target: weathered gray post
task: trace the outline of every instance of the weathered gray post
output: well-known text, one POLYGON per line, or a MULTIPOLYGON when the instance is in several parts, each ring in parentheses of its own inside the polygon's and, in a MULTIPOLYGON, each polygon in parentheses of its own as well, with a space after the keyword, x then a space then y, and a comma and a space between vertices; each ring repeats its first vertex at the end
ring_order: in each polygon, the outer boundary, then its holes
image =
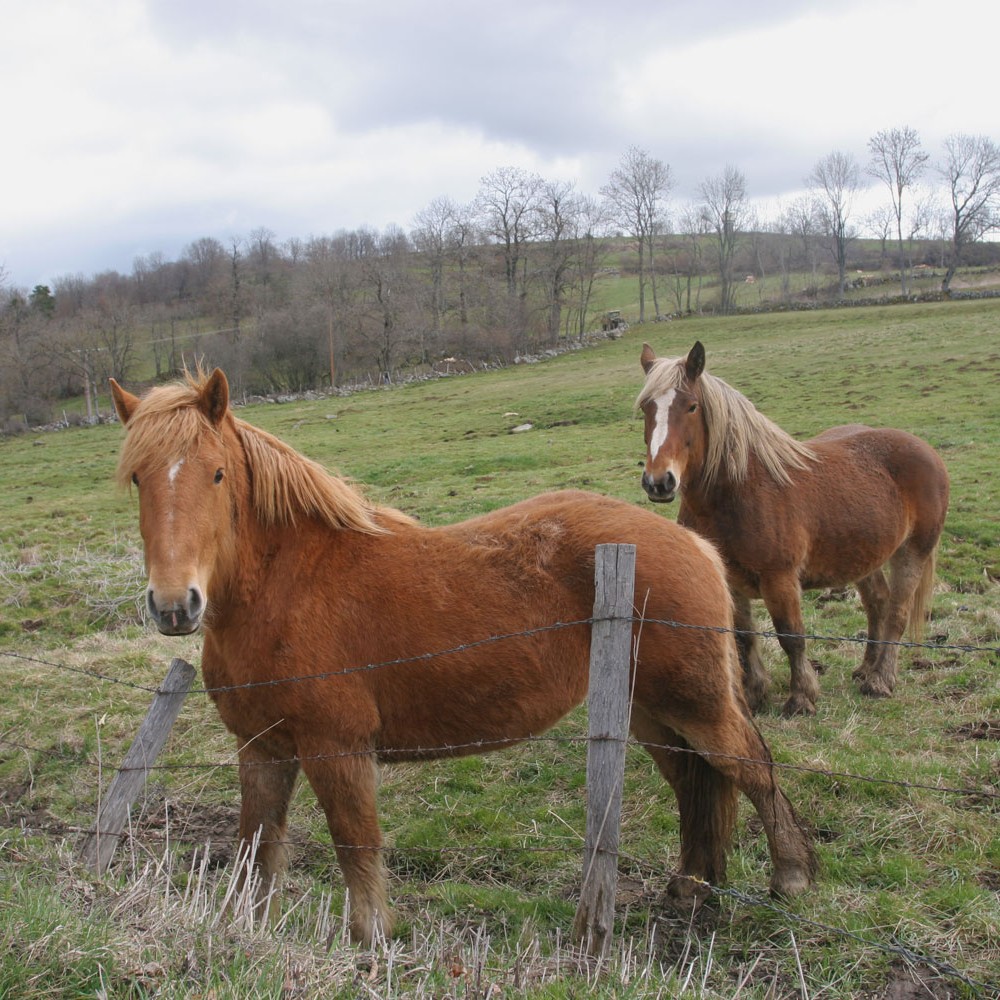
POLYGON ((613 935, 622 790, 629 714, 629 681, 636 549, 633 545, 614 544, 596 546, 595 571, 596 594, 593 616, 588 702, 589 726, 587 773, 588 811, 581 894, 573 926, 574 940, 598 958, 606 954, 613 935))
POLYGON ((109 866, 132 805, 147 777, 148 768, 155 762, 167 738, 195 676, 195 668, 178 657, 172 661, 167 674, 156 694, 136 737, 128 751, 99 808, 95 823, 80 850, 81 861, 101 874, 109 866))

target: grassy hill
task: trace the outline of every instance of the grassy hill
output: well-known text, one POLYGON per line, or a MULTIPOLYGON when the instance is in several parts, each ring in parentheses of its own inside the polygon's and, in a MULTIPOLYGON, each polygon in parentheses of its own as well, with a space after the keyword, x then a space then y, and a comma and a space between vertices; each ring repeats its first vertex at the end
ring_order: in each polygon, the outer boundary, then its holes
POLYGON ((709 369, 748 395, 762 411, 798 437, 844 421, 899 426, 925 437, 942 452, 952 478, 952 501, 941 549, 929 648, 904 651, 897 696, 884 702, 861 699, 850 679, 865 618, 854 594, 809 594, 805 614, 811 655, 825 667, 816 718, 780 719, 788 667, 774 640, 767 641, 774 704, 758 721, 783 771, 782 786, 815 832, 822 870, 815 890, 790 904, 756 903, 767 885, 767 846, 745 802, 729 872, 734 894, 717 896, 694 921, 660 903, 678 846, 675 802, 640 750, 628 751, 616 954, 601 971, 574 957, 566 946, 580 875, 585 769, 582 710, 554 731, 554 738, 488 757, 386 768, 379 799, 401 932, 374 956, 358 953, 341 939, 341 885, 323 818, 305 784, 296 795, 290 824, 296 846, 280 925, 264 930, 216 922, 234 848, 238 791, 232 744, 204 695, 189 697, 110 874, 100 880, 77 865, 72 848, 93 819, 99 792, 126 749, 172 656, 198 661, 198 639, 165 640, 141 623, 142 559, 135 498, 112 487, 121 428, 106 425, 0 440, 0 664, 4 678, 0 731, 0 996, 274 996, 785 997, 976 996, 1000 981, 1000 756, 1000 508, 996 462, 1000 437, 1000 303, 980 301, 675 321, 631 329, 624 337, 540 363, 356 394, 246 407, 240 415, 365 485, 372 496, 435 524, 462 518, 550 488, 583 487, 641 503, 642 425, 633 412, 643 338, 661 355, 684 354, 696 338, 706 345, 709 369))

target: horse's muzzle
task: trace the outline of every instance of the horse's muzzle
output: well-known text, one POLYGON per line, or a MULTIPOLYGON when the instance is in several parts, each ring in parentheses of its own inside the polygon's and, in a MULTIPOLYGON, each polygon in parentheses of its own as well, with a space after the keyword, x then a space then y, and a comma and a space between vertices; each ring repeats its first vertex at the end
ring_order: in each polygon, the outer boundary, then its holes
POLYGON ((673 473, 668 472, 660 479, 655 479, 644 472, 641 480, 643 488, 649 500, 656 503, 669 503, 675 499, 677 491, 677 481, 673 473))
POLYGON ((193 587, 189 589, 186 601, 172 603, 163 607, 158 606, 152 587, 147 590, 147 609, 160 634, 172 636, 188 635, 196 631, 201 623, 205 606, 203 597, 197 588, 193 587))

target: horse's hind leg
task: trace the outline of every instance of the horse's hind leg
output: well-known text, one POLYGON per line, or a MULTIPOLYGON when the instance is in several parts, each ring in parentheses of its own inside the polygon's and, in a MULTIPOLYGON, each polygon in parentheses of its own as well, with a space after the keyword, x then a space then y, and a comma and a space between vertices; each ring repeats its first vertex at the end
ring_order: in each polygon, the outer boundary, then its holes
POLYGON ((929 554, 922 553, 911 543, 899 548, 888 561, 891 568, 887 606, 879 638, 880 642, 870 668, 860 679, 860 689, 863 694, 875 697, 887 697, 893 692, 897 678, 899 651, 898 644, 907 628, 915 595, 920 587, 931 582, 933 575, 927 576, 928 566, 933 567, 933 551, 929 554))
MULTIPOLYGON (((254 860, 260 879, 255 905, 260 906, 269 898, 288 865, 287 828, 287 812, 299 768, 297 759, 279 759, 269 751, 261 740, 251 739, 239 748, 239 772, 241 789, 240 834, 243 851, 247 851, 256 836, 259 840, 254 860)), ((240 876, 240 885, 244 883, 247 873, 244 869, 240 876)))
POLYGON ((741 593, 734 591, 732 595, 734 608, 734 629, 742 672, 744 692, 751 711, 757 713, 767 705, 770 686, 770 678, 764 666, 760 650, 760 640, 755 631, 750 598, 741 593))
POLYGON ((880 652, 887 607, 890 599, 890 590, 882 569, 878 569, 855 583, 868 620, 867 641, 862 661, 852 675, 855 680, 863 680, 867 679, 877 660, 880 652))
POLYGON ((720 771, 712 767, 670 728, 656 721, 640 705, 634 705, 631 723, 632 734, 641 742, 677 796, 680 824, 680 855, 677 873, 669 882, 667 893, 678 901, 705 896, 705 890, 698 886, 702 881, 716 886, 725 882, 726 860, 737 812, 738 792, 733 782, 720 771))
POLYGON ((332 755, 321 753, 302 757, 302 767, 326 815, 328 827, 344 877, 350 914, 351 939, 356 943, 369 946, 377 934, 389 937, 392 929, 392 919, 387 900, 386 882, 381 855, 382 838, 377 816, 376 803, 377 770, 372 755, 332 755))
POLYGON ((789 717, 797 714, 814 715, 820 690, 816 672, 806 657, 801 606, 801 590, 797 577, 790 574, 768 577, 761 581, 761 593, 772 619, 781 646, 788 658, 791 672, 790 685, 790 694, 783 708, 783 715, 789 717))
POLYGON ((709 764, 728 778, 751 800, 763 824, 772 861, 771 892, 777 895, 790 896, 802 892, 812 883, 816 869, 816 858, 811 842, 787 798, 777 785, 771 755, 765 742, 751 721, 734 705, 729 711, 716 716, 711 721, 699 720, 684 726, 683 734, 693 747, 704 754, 709 764))

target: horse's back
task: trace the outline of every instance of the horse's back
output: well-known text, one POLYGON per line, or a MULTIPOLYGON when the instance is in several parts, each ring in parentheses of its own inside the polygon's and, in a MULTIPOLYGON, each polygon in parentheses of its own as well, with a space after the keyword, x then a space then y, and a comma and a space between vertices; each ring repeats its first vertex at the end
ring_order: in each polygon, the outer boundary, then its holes
POLYGON ((841 467, 847 475, 861 476, 860 488, 863 493, 867 487, 866 481, 874 485, 879 478, 891 480, 903 504, 911 509, 911 518, 926 524, 937 524, 938 533, 943 525, 949 498, 949 477, 943 460, 930 444, 912 433, 896 428, 871 428, 857 423, 828 429, 808 443, 816 449, 824 465, 841 467))
POLYGON ((729 601, 722 562, 714 546, 693 532, 652 511, 621 500, 585 491, 564 490, 544 493, 502 509, 436 530, 452 538, 459 536, 472 546, 501 545, 525 566, 530 562, 552 579, 569 585, 579 599, 592 601, 595 546, 603 544, 631 544, 636 546, 636 595, 641 594, 665 614, 724 625, 729 616, 729 601))

